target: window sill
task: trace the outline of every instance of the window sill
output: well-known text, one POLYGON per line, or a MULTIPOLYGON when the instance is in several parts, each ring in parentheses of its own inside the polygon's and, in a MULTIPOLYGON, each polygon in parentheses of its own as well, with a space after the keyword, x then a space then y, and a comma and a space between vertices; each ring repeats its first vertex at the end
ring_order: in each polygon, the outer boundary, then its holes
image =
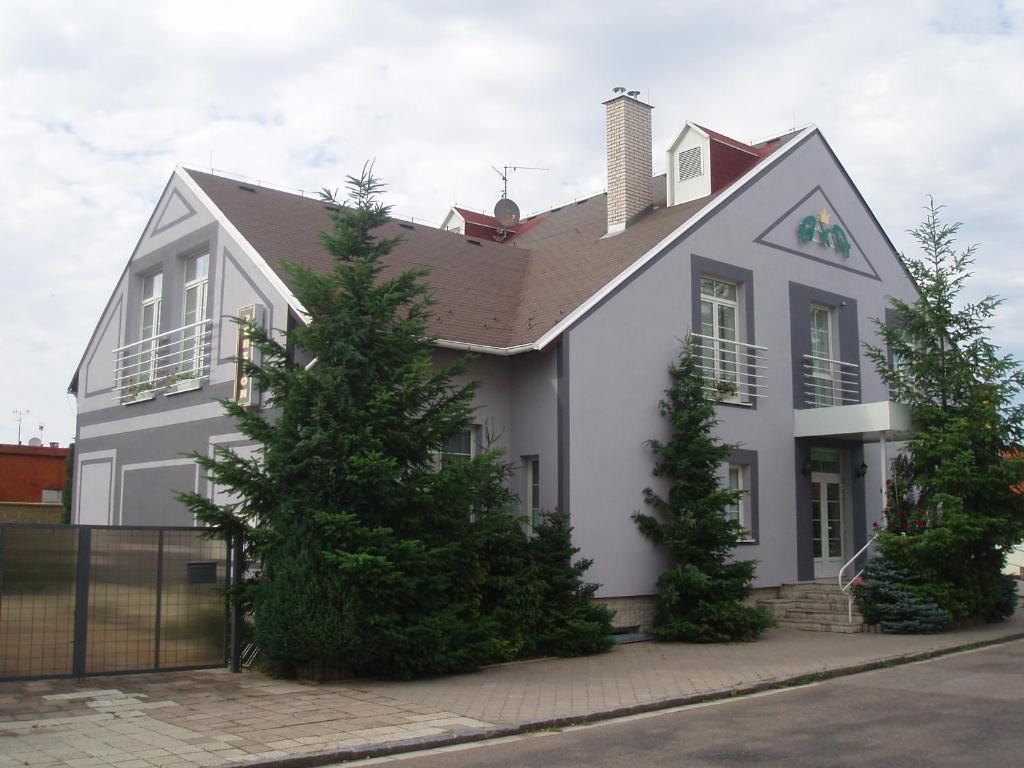
POLYGON ((171 396, 200 389, 202 384, 200 379, 190 379, 173 384, 167 387, 164 393, 165 397, 171 396))
POLYGON ((755 407, 754 401, 748 402, 737 400, 722 399, 716 401, 716 405, 724 405, 733 407, 746 408, 751 409, 755 407))

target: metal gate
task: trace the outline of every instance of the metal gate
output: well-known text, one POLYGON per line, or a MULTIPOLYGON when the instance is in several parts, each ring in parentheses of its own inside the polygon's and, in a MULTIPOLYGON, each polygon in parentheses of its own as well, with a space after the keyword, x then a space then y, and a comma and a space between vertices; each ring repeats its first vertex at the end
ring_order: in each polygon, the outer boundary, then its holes
POLYGON ((123 673, 222 666, 226 660, 227 607, 224 592, 228 575, 227 544, 222 540, 206 539, 198 528, 174 528, 8 524, 0 524, 0 680, 123 673))

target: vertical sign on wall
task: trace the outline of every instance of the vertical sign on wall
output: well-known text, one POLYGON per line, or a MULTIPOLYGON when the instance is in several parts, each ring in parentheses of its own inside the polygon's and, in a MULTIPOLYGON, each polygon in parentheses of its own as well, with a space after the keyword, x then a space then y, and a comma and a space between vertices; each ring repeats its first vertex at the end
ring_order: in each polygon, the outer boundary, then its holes
POLYGON ((243 361, 258 363, 258 351, 252 345, 251 337, 244 331, 249 324, 262 328, 262 305, 254 304, 239 309, 238 314, 239 322, 237 326, 236 361, 235 392, 235 399, 239 404, 249 407, 259 405, 259 392, 251 379, 243 370, 243 361))

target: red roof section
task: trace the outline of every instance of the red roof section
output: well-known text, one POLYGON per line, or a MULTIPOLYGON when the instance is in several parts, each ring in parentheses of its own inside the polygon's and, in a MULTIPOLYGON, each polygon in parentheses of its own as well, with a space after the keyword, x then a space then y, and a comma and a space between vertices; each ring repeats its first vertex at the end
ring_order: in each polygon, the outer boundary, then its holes
POLYGON ((453 208, 463 218, 466 224, 464 233, 466 236, 490 239, 499 242, 509 242, 513 240, 519 235, 537 225, 542 220, 544 216, 537 216, 527 221, 521 221, 512 227, 503 227, 494 216, 489 215, 456 206, 453 208))
POLYGON ((65 482, 65 462, 70 449, 56 447, 2 444, 0 448, 0 501, 38 503, 42 501, 43 489, 63 490, 65 482))

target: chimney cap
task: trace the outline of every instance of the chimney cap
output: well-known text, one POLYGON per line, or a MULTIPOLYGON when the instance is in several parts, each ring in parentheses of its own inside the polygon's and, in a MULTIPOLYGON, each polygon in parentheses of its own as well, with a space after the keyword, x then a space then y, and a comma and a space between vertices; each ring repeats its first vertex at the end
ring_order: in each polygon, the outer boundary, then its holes
POLYGON ((626 92, 626 87, 617 86, 612 88, 613 92, 616 96, 617 96, 622 94, 626 92))
POLYGON ((627 92, 627 96, 634 98, 636 98, 639 96, 640 92, 639 90, 631 90, 627 92))

